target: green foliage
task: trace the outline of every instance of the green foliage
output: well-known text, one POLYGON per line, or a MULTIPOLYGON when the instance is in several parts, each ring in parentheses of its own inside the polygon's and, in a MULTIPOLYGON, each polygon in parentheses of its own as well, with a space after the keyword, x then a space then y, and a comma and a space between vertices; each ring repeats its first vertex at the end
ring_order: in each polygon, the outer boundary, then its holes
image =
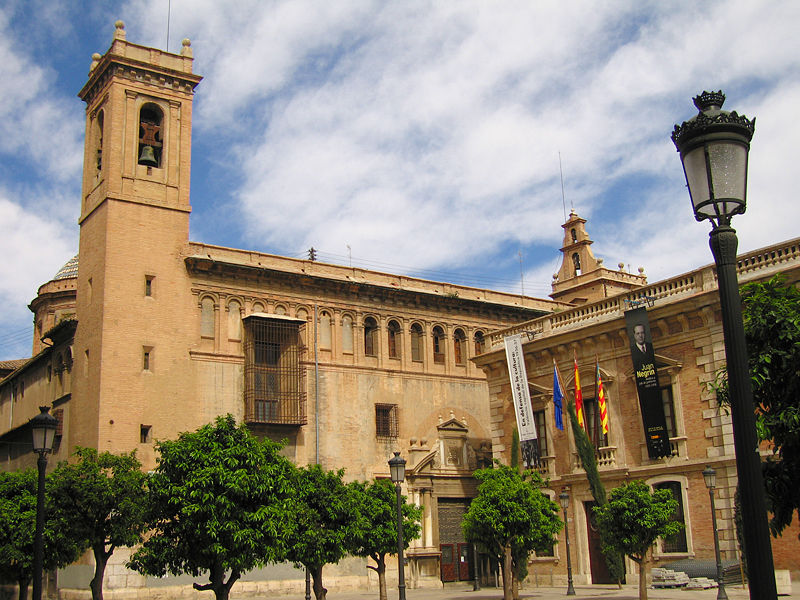
MULTIPOLYGON (((502 563, 507 548, 511 551, 512 557, 517 563, 526 560, 531 551, 545 552, 555 543, 554 537, 564 525, 558 515, 559 507, 539 490, 544 483, 538 473, 531 471, 519 472, 517 468, 496 464, 494 468, 480 469, 473 474, 480 482, 477 496, 472 502, 461 524, 467 541, 478 545, 480 549, 502 563)), ((506 571, 504 562, 504 581, 510 583, 512 574, 506 571)))
MULTIPOLYGON (((358 517, 357 528, 350 541, 349 552, 356 556, 371 557, 377 562, 380 556, 397 554, 397 528, 396 495, 394 484, 388 479, 377 479, 370 482, 349 484, 355 499, 358 517)), ((420 526, 421 510, 418 506, 407 503, 405 496, 401 496, 402 506, 404 547, 408 548, 410 542, 419 537, 421 530, 420 526)))
POLYGON ((296 511, 292 516, 296 526, 293 530, 289 539, 287 559, 295 563, 296 567, 305 566, 310 571, 314 581, 314 592, 318 600, 324 600, 326 591, 322 584, 322 569, 325 564, 336 563, 347 554, 351 541, 358 532, 359 515, 356 497, 343 482, 343 471, 326 471, 319 465, 311 465, 298 470, 295 493, 296 511))
POLYGON ((145 574, 157 576, 188 573, 196 578, 206 571, 209 575, 209 584, 193 584, 197 590, 213 590, 218 600, 227 598, 231 587, 243 573, 268 562, 285 559, 287 542, 300 515, 291 501, 297 471, 286 458, 280 455, 280 445, 268 440, 261 441, 252 436, 244 424, 237 426, 232 415, 226 415, 192 433, 182 433, 177 440, 159 442, 155 445, 160 454, 157 468, 148 481, 152 532, 130 561, 131 567, 145 574))
POLYGON ((95 559, 95 576, 90 584, 94 600, 101 600, 103 576, 106 564, 117 547, 137 545, 145 528, 146 494, 146 476, 141 470, 141 464, 134 453, 116 455, 108 452, 99 453, 96 449, 78 447, 75 453, 77 461, 73 463, 61 462, 51 475, 53 508, 53 513, 69 531, 82 550, 92 549, 95 559))
MULTIPOLYGON (((598 506, 606 505, 607 500, 606 491, 599 475, 594 446, 585 430, 579 425, 574 404, 568 403, 567 407, 571 426, 581 464, 584 468, 593 498, 598 506)), ((620 583, 624 580, 625 571, 624 562, 620 553, 609 549, 604 551, 604 556, 611 578, 620 583)))
MULTIPOLYGON (((349 552, 355 556, 370 557, 376 564, 367 566, 378 574, 381 599, 386 598, 385 557, 397 553, 397 503, 395 485, 388 479, 377 479, 370 482, 352 482, 348 487, 355 500, 358 517, 357 525, 349 545, 349 552)), ((421 509, 415 505, 407 503, 405 496, 401 496, 401 511, 403 519, 403 533, 404 547, 408 548, 410 541, 419 537, 421 530, 420 525, 421 509)))
POLYGON ((764 464, 764 473, 768 500, 773 514, 770 525, 775 535, 790 525, 795 511, 800 511, 800 488, 796 483, 800 477, 800 352, 800 290, 793 285, 787 285, 784 277, 778 276, 768 281, 746 284, 742 289, 743 313, 754 399, 759 409, 757 428, 760 440, 769 440, 774 444, 775 456, 764 464))
POLYGON ((603 533, 603 543, 611 549, 625 554, 638 563, 643 563, 647 552, 657 538, 675 534, 683 528, 683 524, 673 520, 673 514, 679 505, 669 490, 655 490, 651 493, 649 486, 641 481, 633 481, 612 490, 609 501, 605 505, 594 507, 597 522, 603 533))
MULTIPOLYGON (((8 472, 0 471, 0 580, 18 583, 20 587, 20 598, 24 597, 28 582, 33 578, 33 558, 37 500, 37 472, 32 469, 22 471, 8 472)), ((80 549, 70 536, 68 530, 53 513, 50 498, 50 482, 48 477, 46 488, 46 515, 44 535, 44 569, 50 569, 65 566, 77 559, 80 554, 80 549)))

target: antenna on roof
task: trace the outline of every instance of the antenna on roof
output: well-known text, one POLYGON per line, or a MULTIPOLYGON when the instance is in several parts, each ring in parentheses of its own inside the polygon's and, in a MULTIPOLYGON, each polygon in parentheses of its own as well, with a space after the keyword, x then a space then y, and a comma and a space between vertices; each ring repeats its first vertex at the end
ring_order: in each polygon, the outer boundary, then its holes
MULTIPOLYGON (((565 198, 564 184, 562 164, 560 151, 558 152, 559 160, 559 164, 561 185, 562 197, 562 201, 564 216, 564 222, 566 222, 567 218, 565 198)), ((571 208, 575 209, 574 208, 571 203, 571 208)))
POLYGON ((168 8, 167 29, 166 42, 166 46, 165 50, 169 53, 169 39, 170 29, 171 7, 171 0, 168 0, 168 8))

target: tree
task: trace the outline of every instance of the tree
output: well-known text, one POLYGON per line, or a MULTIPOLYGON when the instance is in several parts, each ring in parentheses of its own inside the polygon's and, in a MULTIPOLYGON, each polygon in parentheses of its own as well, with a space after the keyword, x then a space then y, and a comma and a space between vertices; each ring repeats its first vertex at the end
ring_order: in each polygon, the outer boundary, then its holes
POLYGON ((785 277, 777 276, 768 281, 749 283, 742 287, 743 315, 754 401, 757 408, 757 428, 759 439, 773 443, 774 456, 768 458, 763 465, 768 504, 772 514, 770 525, 773 535, 777 535, 791 523, 795 510, 800 516, 800 488, 796 483, 800 478, 800 380, 800 290, 794 285, 786 283, 785 277))
POLYGON ((109 559, 118 547, 131 546, 138 544, 145 529, 146 491, 146 476, 141 470, 141 464, 134 452, 116 455, 108 452, 99 453, 96 449, 78 447, 76 451, 77 463, 61 462, 51 474, 52 497, 54 513, 69 530, 83 551, 91 548, 95 561, 95 572, 90 584, 93 600, 102 600, 104 572, 109 559))
MULTIPOLYGON (((22 471, 8 472, 0 472, 0 580, 17 582, 19 590, 19 600, 25 600, 29 583, 33 577, 33 558, 37 503, 37 472, 32 469, 22 471)), ((51 569, 68 565, 79 557, 81 549, 70 536, 68 531, 52 513, 52 506, 47 506, 44 534, 44 569, 51 569)), ((49 494, 45 497, 47 505, 51 505, 49 494)), ((45 492, 49 492, 48 485, 45 492)))
MULTIPOLYGON (((594 445, 583 427, 579 425, 574 405, 568 403, 568 413, 577 451, 588 480, 591 492, 597 506, 604 506, 607 501, 607 493, 599 475, 594 445)), ((604 556, 610 575, 621 587, 625 572, 623 559, 619 552, 604 549, 604 556)))
MULTIPOLYGON (((377 573, 379 582, 379 600, 387 600, 386 580, 385 576, 386 564, 386 555, 397 554, 397 523, 396 492, 393 483, 386 479, 377 479, 370 482, 350 484, 356 499, 358 512, 358 522, 357 531, 351 541, 350 551, 354 556, 370 557, 376 564, 366 566, 377 573)), ((408 547, 410 541, 420 536, 421 508, 406 502, 406 498, 402 495, 403 534, 404 548, 408 547)))
POLYGON ((512 600, 512 588, 513 555, 526 558, 531 551, 544 551, 553 546, 555 534, 564 526, 558 515, 559 507, 541 492, 542 480, 538 473, 528 471, 521 473, 514 467, 496 464, 494 468, 480 469, 473 474, 480 482, 477 496, 472 502, 461 524, 467 541, 478 545, 502 564, 504 600, 512 600))
POLYGON ((159 453, 157 468, 149 480, 149 493, 151 534, 133 556, 128 565, 145 574, 156 576, 187 574, 198 577, 207 571, 209 584, 193 583, 196 590, 212 590, 218 600, 227 600, 231 587, 245 572, 269 562, 284 560, 286 544, 297 516, 291 500, 296 470, 286 458, 280 455, 281 444, 255 438, 244 424, 237 426, 233 417, 227 414, 193 432, 181 434, 177 440, 157 442, 156 446, 159 453))
POLYGON ((299 469, 295 497, 298 507, 292 518, 296 525, 288 542, 289 547, 287 556, 299 569, 302 565, 309 571, 313 579, 313 588, 316 600, 325 600, 327 591, 323 586, 322 571, 326 564, 339 562, 347 553, 350 542, 358 530, 357 522, 359 517, 355 495, 343 481, 343 471, 326 471, 318 464, 299 469))
POLYGON ((606 504, 593 508, 601 531, 603 543, 609 550, 627 555, 639 566, 639 600, 647 600, 647 553, 657 538, 664 537, 677 533, 684 525, 673 520, 673 514, 679 505, 669 490, 656 490, 651 493, 648 485, 641 481, 633 481, 612 490, 609 500, 606 504))

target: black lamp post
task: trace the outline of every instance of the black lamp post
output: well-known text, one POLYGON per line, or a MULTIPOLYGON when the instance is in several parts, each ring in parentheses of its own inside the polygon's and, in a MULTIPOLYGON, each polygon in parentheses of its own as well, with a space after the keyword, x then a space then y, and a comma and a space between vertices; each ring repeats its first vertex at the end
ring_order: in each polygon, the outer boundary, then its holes
POLYGON ((576 594, 573 584, 573 578, 570 551, 570 544, 568 530, 568 519, 567 510, 569 506, 570 498, 566 490, 563 490, 559 496, 559 501, 564 513, 566 554, 567 558, 568 584, 566 595, 571 596, 576 594))
POLYGON ((34 546, 32 600, 41 600, 42 594, 43 562, 44 547, 43 538, 45 511, 44 503, 45 499, 45 476, 47 461, 47 454, 51 451, 58 423, 57 419, 49 414, 49 407, 40 407, 40 414, 32 418, 29 422, 31 428, 33 441, 33 449, 38 455, 37 465, 38 469, 37 498, 37 507, 34 546))
POLYGON ((673 130, 672 138, 680 154, 696 220, 710 219, 712 226, 710 245, 716 263, 727 363, 729 391, 742 514, 745 551, 751 600, 775 600, 777 595, 771 546, 768 529, 762 468, 755 426, 754 410, 736 267, 737 239, 735 231, 729 224, 733 215, 745 213, 748 152, 756 121, 739 114, 720 110, 726 97, 720 92, 702 92, 694 101, 698 114, 673 130))
POLYGON ((404 480, 406 460, 400 457, 400 453, 395 450, 393 458, 388 461, 391 479, 395 485, 397 501, 397 544, 398 566, 398 582, 399 600, 406 600, 404 570, 404 556, 403 554, 404 544, 402 514, 402 508, 401 485, 404 480))
POLYGON ((708 466, 702 472, 704 478, 705 484, 709 491, 715 547, 716 567, 716 572, 718 585, 717 600, 724 600, 728 599, 724 586, 722 564, 720 554, 719 539, 716 516, 714 492, 716 480, 716 472, 712 467, 708 466))

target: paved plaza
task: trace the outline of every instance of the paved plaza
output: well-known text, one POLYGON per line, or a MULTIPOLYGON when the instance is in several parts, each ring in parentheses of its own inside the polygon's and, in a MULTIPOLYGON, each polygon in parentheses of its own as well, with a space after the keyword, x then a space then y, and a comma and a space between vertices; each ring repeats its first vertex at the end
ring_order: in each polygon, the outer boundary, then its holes
MULTIPOLYGON (((408 589, 406 593, 407 600, 502 600, 502 588, 483 588, 474 592, 471 586, 459 584, 454 586, 449 585, 442 589, 408 589)), ((576 593, 575 598, 605 600, 638 600, 638 587, 634 585, 625 585, 621 590, 615 585, 575 586, 576 593)), ((670 589, 659 589, 649 588, 648 593, 648 600, 715 600, 717 596, 717 588, 704 590, 670 589)), ((520 590, 520 600, 551 600, 565 598, 566 587, 531 587, 520 590)), ((336 593, 332 591, 328 595, 329 600, 377 600, 378 596, 377 591, 363 592, 336 593)), ((727 596, 732 600, 749 600, 749 592, 740 585, 726 587, 727 596)), ((800 593, 794 589, 792 594, 778 597, 787 600, 800 600, 800 593)), ((398 593, 396 588, 389 588, 388 593, 388 600, 397 600, 398 593)), ((291 596, 292 600, 302 600, 303 596, 291 596)))

